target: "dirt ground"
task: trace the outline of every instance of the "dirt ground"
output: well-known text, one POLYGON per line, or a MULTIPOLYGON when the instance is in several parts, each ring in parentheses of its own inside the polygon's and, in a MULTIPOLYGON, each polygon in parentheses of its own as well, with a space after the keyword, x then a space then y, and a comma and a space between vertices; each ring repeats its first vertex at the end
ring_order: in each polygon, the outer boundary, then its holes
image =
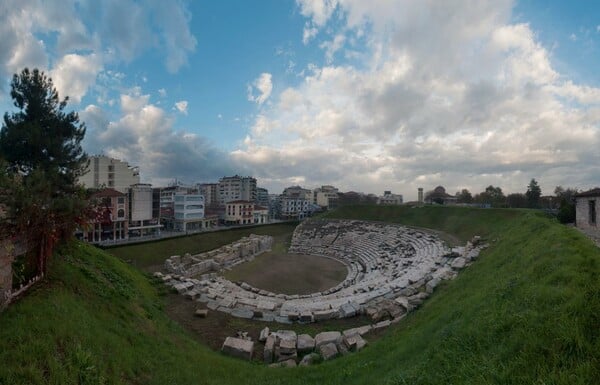
POLYGON ((347 267, 340 262, 329 258, 307 255, 290 254, 277 252, 270 252, 258 256, 252 261, 237 266, 232 270, 227 272, 223 275, 231 281, 243 281, 255 287, 276 293, 291 294, 308 294, 325 290, 334 286, 343 281, 347 274, 347 267))

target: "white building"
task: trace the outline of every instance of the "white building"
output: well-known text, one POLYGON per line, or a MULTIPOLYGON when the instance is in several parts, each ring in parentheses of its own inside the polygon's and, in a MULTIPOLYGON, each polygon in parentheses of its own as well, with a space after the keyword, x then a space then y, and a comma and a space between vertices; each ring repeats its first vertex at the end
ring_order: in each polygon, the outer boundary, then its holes
POLYGON ((313 191, 313 203, 323 208, 333 208, 337 207, 339 189, 329 185, 325 185, 318 188, 313 191))
POLYGON ((87 188, 112 188, 122 193, 126 193, 128 188, 132 185, 140 183, 139 168, 130 166, 127 162, 105 156, 98 155, 90 157, 90 161, 87 170, 78 180, 80 184, 87 188))
POLYGON ((128 189, 129 207, 129 236, 145 236, 159 233, 162 226, 159 222, 160 216, 160 190, 152 188, 151 184, 135 184, 128 189))
POLYGON ((241 200, 255 202, 257 197, 257 183, 255 178, 251 177, 243 177, 236 175, 231 177, 224 177, 219 180, 219 204, 223 205, 228 202, 241 200))
POLYGON ((191 231, 203 229, 203 222, 205 210, 205 201, 203 196, 199 194, 184 194, 178 193, 174 195, 174 229, 177 231, 191 231))
POLYGON ((197 184, 197 188, 199 193, 203 195, 205 200, 205 205, 209 207, 218 206, 219 202, 219 183, 203 183, 201 184, 197 184))
POLYGON ((385 191, 383 195, 383 196, 378 197, 377 203, 383 205, 401 205, 403 202, 403 196, 400 194, 392 194, 391 191, 385 191))

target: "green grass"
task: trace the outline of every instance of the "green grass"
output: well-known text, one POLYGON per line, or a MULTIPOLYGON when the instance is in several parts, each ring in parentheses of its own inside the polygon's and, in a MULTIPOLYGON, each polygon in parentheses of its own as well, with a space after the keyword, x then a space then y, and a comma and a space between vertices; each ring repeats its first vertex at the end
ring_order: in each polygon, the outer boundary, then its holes
POLYGON ((145 243, 107 248, 108 252, 126 261, 139 268, 143 269, 150 266, 162 265, 165 259, 173 255, 182 255, 186 253, 194 254, 214 249, 229 243, 236 241, 245 236, 252 234, 262 235, 267 234, 277 237, 290 237, 297 223, 284 223, 271 225, 204 233, 199 234, 186 237, 170 238, 162 240, 145 243))
POLYGON ((208 350, 167 318, 162 310, 161 289, 137 270, 102 251, 80 244, 58 256, 46 281, 0 315, 0 384, 96 384, 100 383, 161 384, 459 384, 594 384, 600 375, 600 279, 599 274, 600 250, 576 231, 536 212, 504 210, 482 210, 451 208, 384 208, 362 206, 342 209, 328 216, 393 221, 445 231, 464 240, 478 233, 492 242, 476 263, 466 269, 453 281, 444 283, 424 305, 360 353, 308 368, 273 369, 228 358, 208 350))

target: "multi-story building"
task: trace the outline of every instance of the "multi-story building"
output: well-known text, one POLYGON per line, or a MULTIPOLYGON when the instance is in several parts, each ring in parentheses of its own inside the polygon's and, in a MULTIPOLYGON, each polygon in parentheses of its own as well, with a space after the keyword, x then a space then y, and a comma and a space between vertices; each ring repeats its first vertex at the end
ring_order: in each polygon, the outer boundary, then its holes
POLYGON ((140 184, 131 185, 128 191, 129 207, 129 236, 143 236, 159 234, 162 226, 160 223, 160 188, 153 189, 150 184, 140 184))
POLYGON ((83 240, 94 243, 112 240, 115 241, 128 239, 128 226, 129 218, 128 214, 129 208, 128 199, 128 195, 111 188, 106 188, 92 195, 91 200, 95 206, 94 210, 96 214, 95 218, 88 224, 88 228, 81 232, 83 240))
POLYGON ((205 208, 205 201, 203 196, 199 194, 187 194, 179 193, 174 196, 174 229, 177 231, 192 231, 201 230, 203 227, 205 208))
POLYGON ((261 206, 269 208, 269 195, 268 190, 264 188, 258 187, 257 190, 257 194, 256 203, 261 206))
POLYGON ((196 188, 178 185, 172 185, 164 188, 160 188, 160 215, 161 221, 171 221, 174 216, 174 196, 177 194, 198 194, 198 189, 196 188))
POLYGON ((318 188, 313 191, 313 203, 323 208, 331 209, 337 207, 339 189, 329 185, 325 185, 318 188))
POLYGON ((230 201, 225 204, 225 209, 224 220, 226 224, 250 224, 254 223, 254 207, 255 205, 253 201, 245 200, 239 200, 235 201, 230 201))
POLYGON ((384 192, 383 196, 378 197, 377 203, 383 205, 401 205, 403 202, 403 196, 400 194, 392 194, 391 191, 384 191, 384 192))
POLYGON ((269 211, 268 207, 260 206, 261 205, 256 205, 254 206, 253 215, 253 223, 258 224, 264 224, 269 223, 269 211))
POLYGON ((296 197, 308 200, 310 202, 314 201, 313 200, 313 193, 311 190, 303 188, 299 186, 292 186, 284 189, 282 195, 290 197, 296 197))
POLYGON ((101 155, 91 156, 86 172, 78 180, 80 184, 87 188, 111 188, 126 194, 128 188, 132 185, 140 183, 139 167, 132 167, 127 162, 101 155))
POLYGON ((229 177, 224 177, 219 180, 219 204, 223 205, 228 202, 240 200, 255 202, 257 197, 257 183, 255 178, 251 177, 243 177, 236 175, 229 177))
POLYGON ((215 207, 219 205, 219 183, 203 183, 197 185, 197 190, 198 188, 199 193, 203 195, 205 200, 205 205, 208 207, 215 207))

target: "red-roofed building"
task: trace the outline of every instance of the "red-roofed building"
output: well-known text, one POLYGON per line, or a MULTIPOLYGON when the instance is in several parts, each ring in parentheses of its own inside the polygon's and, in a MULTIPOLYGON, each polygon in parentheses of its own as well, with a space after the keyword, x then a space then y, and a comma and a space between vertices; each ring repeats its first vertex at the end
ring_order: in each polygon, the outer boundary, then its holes
POLYGON ((254 223, 254 203, 250 201, 244 200, 236 200, 225 203, 225 213, 224 220, 226 224, 250 224, 254 223))

